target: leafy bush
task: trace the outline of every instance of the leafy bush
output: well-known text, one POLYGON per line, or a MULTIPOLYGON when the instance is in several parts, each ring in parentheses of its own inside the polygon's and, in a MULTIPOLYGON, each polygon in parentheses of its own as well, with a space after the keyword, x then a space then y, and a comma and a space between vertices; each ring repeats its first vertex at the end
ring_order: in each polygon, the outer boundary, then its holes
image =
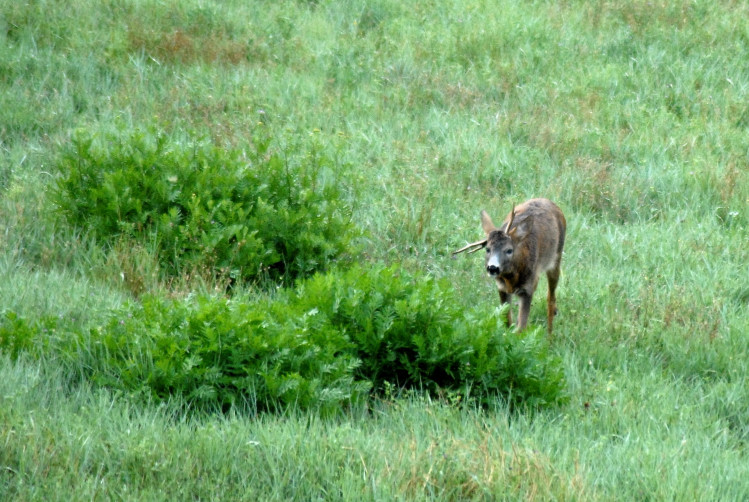
POLYGON ((39 358, 49 357, 65 365, 72 375, 81 375, 98 385, 122 390, 131 395, 159 401, 174 398, 202 411, 227 410, 237 405, 241 408, 275 412, 290 408, 313 409, 325 412, 333 411, 368 396, 371 386, 366 380, 355 380, 354 373, 360 363, 352 354, 350 343, 341 333, 332 331, 312 315, 296 319, 278 320, 267 315, 267 302, 250 303, 210 297, 181 300, 145 297, 142 303, 129 304, 111 313, 102 325, 88 329, 77 326, 75 322, 54 318, 24 319, 9 311, 0 317, 0 350, 16 358, 22 351, 39 358))
POLYGON ((92 134, 80 133, 73 138, 71 146, 62 153, 58 166, 60 174, 54 194, 57 207, 70 224, 87 229, 103 242, 111 243, 131 239, 156 245, 161 269, 168 275, 207 270, 245 281, 256 281, 267 276, 274 280, 292 279, 325 269, 329 262, 341 256, 347 249, 355 229, 350 220, 350 211, 342 202, 337 175, 331 176, 332 162, 314 148, 294 164, 295 152, 277 153, 270 150, 270 138, 255 138, 252 150, 224 150, 204 141, 196 141, 183 144, 173 141, 158 131, 149 130, 109 136, 100 142, 92 134))
POLYGON ((434 391, 450 390, 482 400, 501 394, 516 402, 532 404, 549 404, 563 399, 563 374, 559 360, 549 355, 547 339, 539 330, 514 333, 506 328, 499 310, 487 312, 479 308, 464 310, 448 281, 410 273, 399 267, 374 267, 366 269, 357 266, 345 271, 335 270, 328 274, 319 274, 299 284, 290 302, 298 312, 313 312, 324 317, 335 330, 345 333, 352 342, 356 355, 362 362, 356 373, 371 382, 376 389, 382 389, 388 384, 434 391))
POLYGON ((91 354, 92 379, 102 384, 146 393, 158 399, 178 396, 199 408, 226 409, 238 403, 247 403, 261 411, 276 411, 292 406, 324 410, 335 409, 366 394, 370 387, 366 381, 354 381, 353 373, 359 363, 350 353, 350 343, 338 333, 331 331, 310 316, 295 319, 279 320, 268 317, 265 303, 236 302, 224 299, 204 297, 190 301, 166 300, 147 297, 142 305, 135 304, 111 318, 107 325, 91 333, 87 341, 94 350, 91 354))
POLYGON ((47 324, 23 321, 10 314, 0 320, 0 348, 52 352, 97 383, 158 399, 177 397, 200 409, 226 409, 241 402, 262 411, 277 411, 293 406, 306 409, 333 410, 366 396, 369 390, 382 391, 394 385, 468 397, 484 402, 501 394, 516 403, 549 404, 564 400, 562 371, 558 360, 548 355, 546 340, 539 330, 516 334, 505 330, 500 312, 463 311, 447 283, 392 267, 357 268, 320 274, 301 282, 295 290, 283 290, 274 297, 252 302, 235 299, 204 297, 180 300, 149 297, 114 312, 102 326, 84 332, 70 323, 42 333, 47 324))

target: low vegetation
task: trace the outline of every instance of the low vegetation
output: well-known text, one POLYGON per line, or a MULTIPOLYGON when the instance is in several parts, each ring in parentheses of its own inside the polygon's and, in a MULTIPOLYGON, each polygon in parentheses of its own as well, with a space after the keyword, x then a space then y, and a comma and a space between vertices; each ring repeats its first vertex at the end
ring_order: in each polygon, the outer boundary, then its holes
POLYGON ((379 392, 411 389, 448 394, 459 401, 465 397, 485 404, 503 395, 510 402, 531 405, 558 403, 565 398, 560 362, 549 355, 546 340, 537 333, 522 334, 506 333, 498 312, 487 314, 476 309, 465 314, 445 283, 394 268, 354 269, 317 276, 301 283, 294 292, 280 293, 273 299, 231 300, 206 296, 179 300, 148 297, 110 313, 103 325, 84 330, 75 321, 53 318, 25 319, 10 311, 0 323, 0 346, 16 358, 22 353, 64 361, 71 375, 82 374, 90 382, 152 401, 178 401, 194 410, 226 412, 237 408, 250 412, 295 409, 329 412, 365 402, 371 388, 379 392))
POLYGON ((332 167, 332 162, 314 150, 306 153, 298 164, 292 165, 284 153, 269 150, 270 138, 257 136, 246 149, 226 149, 198 140, 181 143, 170 140, 162 131, 135 131, 118 135, 109 134, 100 140, 80 132, 62 154, 58 166, 57 186, 52 195, 57 209, 69 224, 83 230, 105 245, 140 246, 152 252, 162 275, 169 277, 198 272, 207 272, 219 278, 255 283, 261 280, 289 281, 322 270, 349 250, 354 232, 350 209, 343 202, 340 176, 332 167))

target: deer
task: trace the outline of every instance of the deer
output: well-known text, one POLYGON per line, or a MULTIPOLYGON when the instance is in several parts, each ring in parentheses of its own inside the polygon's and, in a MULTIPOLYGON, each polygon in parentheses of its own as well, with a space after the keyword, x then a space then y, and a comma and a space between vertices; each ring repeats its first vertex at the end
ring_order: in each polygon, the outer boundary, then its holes
MULTIPOLYGON (((541 273, 546 272, 548 283, 547 310, 547 328, 550 336, 553 330, 553 320, 557 312, 555 291, 560 277, 560 268, 566 232, 566 220, 560 208, 550 200, 543 198, 534 198, 514 207, 499 228, 495 226, 487 212, 482 210, 480 214, 482 229, 486 235, 485 239, 467 245, 453 253, 453 257, 466 250, 469 254, 486 248, 485 268, 488 275, 496 281, 502 306, 509 303, 513 294, 519 298, 519 308, 517 328, 520 332, 526 328, 532 299, 541 273)), ((512 324, 512 316, 508 307, 505 322, 508 327, 512 324)))

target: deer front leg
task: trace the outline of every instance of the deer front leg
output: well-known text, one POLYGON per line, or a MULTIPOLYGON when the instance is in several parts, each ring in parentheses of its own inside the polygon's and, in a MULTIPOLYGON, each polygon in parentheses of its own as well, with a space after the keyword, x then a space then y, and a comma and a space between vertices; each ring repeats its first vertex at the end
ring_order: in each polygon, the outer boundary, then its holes
MULTIPOLYGON (((500 300, 502 305, 509 304, 511 296, 510 294, 503 291, 499 291, 500 300)), ((511 306, 508 305, 506 312, 505 322, 508 327, 511 325, 511 306)))
POLYGON ((531 300, 532 296, 525 293, 518 294, 520 306, 519 311, 518 322, 517 326, 519 331, 524 330, 527 324, 531 304, 531 300))

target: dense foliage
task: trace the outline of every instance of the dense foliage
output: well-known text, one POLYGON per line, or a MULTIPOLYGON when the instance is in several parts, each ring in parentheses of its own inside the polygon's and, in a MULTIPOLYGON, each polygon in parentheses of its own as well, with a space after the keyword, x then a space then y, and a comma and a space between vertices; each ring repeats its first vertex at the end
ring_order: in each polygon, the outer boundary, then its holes
POLYGON ((323 318, 327 327, 346 334, 353 344, 354 353, 362 363, 358 372, 379 390, 387 383, 430 390, 451 389, 460 393, 473 394, 481 399, 499 394, 530 403, 551 403, 563 398, 563 374, 558 360, 547 352, 548 347, 545 336, 536 331, 519 334, 506 329, 499 310, 473 309, 465 310, 448 281, 435 279, 394 266, 385 268, 375 266, 369 269, 354 267, 347 271, 315 276, 301 284, 291 298, 290 303, 298 313, 307 312, 323 318))
POLYGON ((293 407, 331 411, 367 396, 370 389, 415 388, 483 401, 501 394, 515 403, 550 404, 564 399, 560 362, 548 354, 544 336, 537 331, 515 334, 505 329, 499 312, 463 311, 448 284, 395 267, 356 268, 315 275, 290 291, 282 291, 273 298, 252 301, 202 296, 180 300, 150 296, 112 312, 105 324, 84 331, 72 323, 46 319, 27 321, 9 312, 0 322, 0 347, 10 352, 55 353, 73 368, 81 368, 96 383, 161 400, 175 398, 201 409, 227 409, 239 403, 261 411, 276 411, 293 407))
POLYGON ((121 240, 154 243, 162 270, 168 276, 208 270, 236 280, 255 281, 264 278, 275 280, 292 279, 322 270, 346 251, 354 232, 349 210, 344 203, 332 161, 314 148, 297 161, 271 150, 269 138, 257 136, 248 150, 220 148, 206 141, 176 142, 160 132, 149 129, 109 135, 99 142, 93 134, 79 133, 61 156, 58 167, 60 173, 54 194, 57 206, 70 224, 86 229, 99 239, 110 244, 121 240))

